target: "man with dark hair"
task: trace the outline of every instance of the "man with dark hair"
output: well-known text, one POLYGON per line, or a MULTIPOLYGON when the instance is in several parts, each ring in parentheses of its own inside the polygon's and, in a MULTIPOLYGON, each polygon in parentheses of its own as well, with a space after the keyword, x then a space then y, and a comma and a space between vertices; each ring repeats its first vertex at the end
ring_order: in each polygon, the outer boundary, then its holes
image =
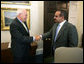
POLYGON ((49 32, 45 33, 42 35, 38 36, 39 38, 40 40, 40 38, 44 39, 50 36, 52 36, 52 52, 54 56, 54 52, 56 48, 61 47, 77 47, 78 43, 78 34, 75 26, 70 23, 67 21, 66 20, 67 15, 66 11, 62 10, 58 10, 55 12, 54 19, 55 23, 52 28, 51 28, 49 32))
POLYGON ((60 16, 64 16, 64 20, 66 20, 68 16, 67 17, 67 12, 63 10, 56 10, 61 12, 60 16))

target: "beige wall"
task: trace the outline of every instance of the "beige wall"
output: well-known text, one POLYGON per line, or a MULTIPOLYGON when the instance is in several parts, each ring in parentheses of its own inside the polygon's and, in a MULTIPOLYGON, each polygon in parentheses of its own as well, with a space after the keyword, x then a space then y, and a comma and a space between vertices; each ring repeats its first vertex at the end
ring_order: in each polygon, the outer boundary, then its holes
POLYGON ((69 7, 70 5, 69 10, 69 22, 75 25, 77 29, 78 33, 78 46, 81 46, 82 40, 81 42, 83 31, 83 1, 70 1, 70 3, 69 7))
POLYGON ((81 46, 81 42, 83 31, 83 2, 80 1, 78 4, 78 17, 77 21, 78 19, 77 26, 79 37, 79 46, 81 46))

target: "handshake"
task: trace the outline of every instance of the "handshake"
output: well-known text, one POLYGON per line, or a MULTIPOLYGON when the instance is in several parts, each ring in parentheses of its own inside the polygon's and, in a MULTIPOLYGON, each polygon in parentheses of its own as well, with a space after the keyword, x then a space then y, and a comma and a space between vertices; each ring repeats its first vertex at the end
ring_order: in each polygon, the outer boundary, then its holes
POLYGON ((36 37, 35 35, 35 41, 37 41, 43 38, 42 37, 41 35, 37 35, 36 37))

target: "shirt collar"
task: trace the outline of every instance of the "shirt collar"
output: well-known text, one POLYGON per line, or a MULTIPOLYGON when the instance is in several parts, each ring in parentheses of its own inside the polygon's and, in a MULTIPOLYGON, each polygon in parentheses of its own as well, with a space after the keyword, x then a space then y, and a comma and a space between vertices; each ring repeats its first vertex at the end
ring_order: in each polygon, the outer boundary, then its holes
POLYGON ((62 26, 66 21, 67 20, 65 20, 62 22, 58 24, 62 26))
POLYGON ((22 21, 17 17, 17 18, 22 24, 22 21))

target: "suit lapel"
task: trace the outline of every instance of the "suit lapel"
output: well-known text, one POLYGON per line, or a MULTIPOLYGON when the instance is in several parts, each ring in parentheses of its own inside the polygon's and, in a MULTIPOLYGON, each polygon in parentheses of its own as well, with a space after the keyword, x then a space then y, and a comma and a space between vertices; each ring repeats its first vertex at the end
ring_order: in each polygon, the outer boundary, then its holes
POLYGON ((26 30, 19 20, 16 18, 16 21, 19 23, 20 27, 24 29, 24 31, 28 32, 26 30))
POLYGON ((29 30, 27 25, 26 22, 24 22, 28 30, 29 30))
POLYGON ((66 27, 67 23, 67 20, 61 28, 57 36, 56 40, 60 37, 62 32, 63 32, 66 27))
POLYGON ((24 22, 27 28, 28 32, 29 32, 28 26, 27 26, 26 22, 24 22))

